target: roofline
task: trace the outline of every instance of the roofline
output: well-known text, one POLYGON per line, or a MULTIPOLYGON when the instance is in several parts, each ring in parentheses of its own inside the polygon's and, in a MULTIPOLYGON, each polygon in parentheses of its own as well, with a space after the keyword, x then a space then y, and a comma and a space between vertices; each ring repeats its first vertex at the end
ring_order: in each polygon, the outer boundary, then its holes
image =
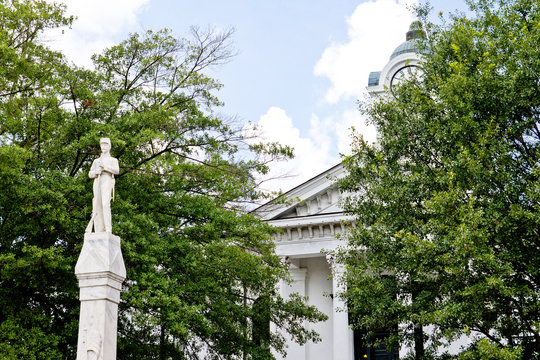
POLYGON ((265 221, 272 222, 270 221, 282 220, 301 219, 311 218, 325 216, 330 215, 347 214, 343 211, 334 211, 332 212, 324 213, 320 213, 312 214, 308 215, 296 216, 292 218, 286 218, 276 219, 272 220, 272 219, 265 221))
POLYGON ((265 206, 270 204, 278 199, 279 199, 294 191, 316 178, 328 172, 341 165, 344 162, 339 162, 339 163, 327 169, 312 177, 300 184, 290 189, 286 192, 282 194, 277 197, 272 199, 252 210, 248 213, 253 213, 265 206))

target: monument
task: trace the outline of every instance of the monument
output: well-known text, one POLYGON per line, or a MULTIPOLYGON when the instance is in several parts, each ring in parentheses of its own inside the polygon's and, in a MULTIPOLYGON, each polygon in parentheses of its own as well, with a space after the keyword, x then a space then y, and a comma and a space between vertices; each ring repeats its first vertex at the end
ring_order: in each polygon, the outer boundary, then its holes
POLYGON ((116 360, 118 306, 122 283, 126 276, 126 272, 120 246, 120 238, 112 233, 112 221, 110 203, 114 196, 114 176, 119 173, 118 160, 110 155, 111 143, 109 138, 102 138, 100 142, 101 156, 94 161, 89 172, 89 177, 94 179, 93 189, 92 216, 85 233, 83 247, 75 268, 75 273, 79 282, 81 304, 79 326, 77 354, 77 360, 116 360))

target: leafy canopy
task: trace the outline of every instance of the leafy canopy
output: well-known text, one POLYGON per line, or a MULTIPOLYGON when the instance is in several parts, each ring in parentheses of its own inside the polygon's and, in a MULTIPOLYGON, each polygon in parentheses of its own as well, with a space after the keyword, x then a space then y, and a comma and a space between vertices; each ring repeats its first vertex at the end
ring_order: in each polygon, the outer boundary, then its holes
MULTIPOLYGON (((467 334, 474 340, 459 357, 463 359, 535 359, 540 357, 540 123, 540 10, 538 1, 520 0, 468 0, 472 15, 457 14, 438 26, 423 21, 428 37, 418 44, 423 55, 423 77, 404 82, 394 96, 384 96, 362 105, 363 112, 368 115, 378 131, 378 144, 368 144, 357 134, 354 139, 355 154, 344 160, 350 175, 340 183, 342 190, 356 193, 346 203, 346 209, 357 216, 357 227, 342 255, 349 268, 347 299, 354 325, 372 331, 382 328, 397 329, 389 341, 394 344, 415 341, 416 359, 431 359, 439 345, 467 334), (425 325, 433 325, 433 332, 421 331, 425 325)), ((426 9, 419 9, 419 16, 426 15, 426 9)))
POLYGON ((78 287, 73 273, 91 211, 92 183, 87 174, 92 160, 99 156, 99 137, 111 137, 113 154, 122 165, 116 183, 116 196, 113 205, 113 232, 121 237, 127 272, 120 307, 118 359, 196 358, 203 348, 208 357, 272 359, 271 351, 284 352, 284 336, 268 327, 271 321, 299 342, 317 339, 317 334, 304 328, 305 321, 325 320, 325 316, 296 296, 285 301, 276 291, 277 281, 288 278, 285 266, 275 254, 269 234, 272 229, 245 211, 245 206, 264 195, 256 189, 255 175, 267 172, 267 161, 292 156, 291 149, 277 144, 260 144, 245 136, 241 126, 215 112, 221 104, 215 94, 222 84, 204 74, 208 68, 231 60, 230 33, 194 30, 190 39, 178 39, 166 30, 137 34, 93 57, 95 69, 82 69, 68 63, 61 53, 51 51, 38 40, 44 30, 71 24, 72 19, 64 17, 64 6, 37 1, 1 0, 0 5, 0 287, 0 352, 10 359, 47 359, 74 358, 78 324, 78 287))

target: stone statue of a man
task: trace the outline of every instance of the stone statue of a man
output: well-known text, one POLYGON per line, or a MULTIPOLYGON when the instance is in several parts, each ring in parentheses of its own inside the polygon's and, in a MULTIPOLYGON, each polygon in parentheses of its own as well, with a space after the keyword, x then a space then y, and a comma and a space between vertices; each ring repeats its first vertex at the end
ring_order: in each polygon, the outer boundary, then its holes
POLYGON ((114 176, 119 173, 119 167, 118 160, 110 155, 111 143, 109 138, 100 138, 101 156, 93 161, 88 177, 94 179, 93 190, 93 208, 92 217, 85 232, 91 232, 93 224, 94 232, 105 232, 112 233, 112 224, 110 203, 112 198, 114 198, 114 185, 115 181, 114 176))

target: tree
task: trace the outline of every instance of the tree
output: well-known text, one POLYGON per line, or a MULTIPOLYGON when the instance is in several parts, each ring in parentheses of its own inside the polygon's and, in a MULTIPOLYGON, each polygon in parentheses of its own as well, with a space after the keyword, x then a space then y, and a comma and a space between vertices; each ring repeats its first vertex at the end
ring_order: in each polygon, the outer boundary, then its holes
MULTIPOLYGON (((380 328, 397 329, 390 339, 391 344, 415 342, 415 359, 432 359, 439 345, 465 334, 476 340, 459 357, 463 359, 540 358, 540 209, 539 205, 540 147, 540 55, 540 11, 538 2, 521 0, 468 0, 472 15, 457 14, 438 26, 423 21, 428 36, 417 44, 424 55, 422 77, 404 82, 394 95, 383 96, 361 106, 378 130, 378 143, 369 144, 356 134, 354 138, 355 153, 343 161, 350 174, 339 184, 342 190, 354 193, 346 202, 346 209, 357 216, 356 228, 348 241, 348 250, 340 254, 348 266, 346 299, 355 325, 373 332, 380 328), (424 325, 432 325, 433 331, 421 331, 424 325)), ((419 15, 426 15, 425 9, 419 9, 419 15)))
POLYGON ((230 32, 193 31, 191 40, 176 38, 167 30, 134 35, 94 57, 95 70, 82 69, 69 64, 60 53, 52 51, 38 41, 42 30, 70 24, 62 6, 38 1, 7 0, 0 2, 0 54, 3 66, 0 70, 0 286, 0 352, 10 359, 45 359, 74 358, 78 323, 78 291, 73 269, 81 249, 84 230, 91 215, 91 180, 87 175, 90 164, 98 154, 99 137, 111 137, 113 154, 122 165, 116 183, 116 196, 113 205, 113 232, 121 237, 127 275, 120 305, 118 359, 195 358, 201 351, 209 357, 236 358, 242 355, 255 359, 272 358, 270 348, 283 353, 284 339, 277 332, 264 333, 264 342, 253 326, 262 329, 258 299, 264 299, 265 318, 291 334, 299 342, 317 339, 317 334, 304 328, 303 322, 324 320, 325 316, 299 298, 282 299, 276 291, 276 282, 287 277, 286 267, 274 253, 269 227, 245 211, 244 204, 264 196, 256 187, 255 174, 267 172, 267 160, 291 157, 291 149, 274 144, 248 143, 241 126, 219 116, 214 110, 221 105, 214 92, 222 85, 203 74, 207 68, 230 60, 230 32))

